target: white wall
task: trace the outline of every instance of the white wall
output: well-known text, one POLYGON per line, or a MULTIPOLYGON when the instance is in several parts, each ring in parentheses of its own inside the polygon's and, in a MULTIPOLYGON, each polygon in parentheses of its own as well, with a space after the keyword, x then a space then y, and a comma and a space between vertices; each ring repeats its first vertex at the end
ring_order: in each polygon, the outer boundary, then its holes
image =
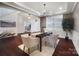
MULTIPOLYGON (((2 16, 1 14, 0 19, 1 20, 13 22, 16 22, 17 16, 17 11, 16 13, 8 14, 4 16, 5 15, 2 16)), ((8 32, 6 31, 11 32, 17 33, 16 32, 16 27, 0 27, 0 33, 4 32, 8 32)))
POLYGON ((20 15, 20 13, 17 14, 16 25, 16 29, 17 27, 16 32, 19 33, 23 33, 25 30, 24 25, 24 21, 23 16, 20 15))
POLYGON ((24 13, 19 13, 18 16, 18 21, 17 19, 18 24, 17 22, 18 27, 17 25, 18 30, 16 31, 23 32, 25 31, 25 29, 24 25, 27 24, 25 25, 31 24, 31 32, 36 32, 40 31, 40 21, 39 17, 38 17, 31 15, 30 15, 30 19, 28 19, 28 17, 29 15, 24 13))
POLYGON ((72 40, 75 47, 78 54, 79 56, 79 32, 75 31, 73 31, 73 39, 72 40))
POLYGON ((79 32, 79 3, 78 3, 73 15, 73 16, 75 20, 75 30, 79 32))
MULTIPOLYGON (((4 12, 3 11, 1 12, 1 10, 0 11, 2 15, 0 15, 0 20, 4 20, 4 21, 11 21, 12 22, 12 21, 15 21, 16 22, 16 27, 0 27, 0 33, 2 33, 2 32, 14 32, 14 33, 22 33, 22 32, 25 32, 25 27, 24 27, 24 23, 25 21, 28 22, 28 20, 29 20, 30 23, 31 23, 31 32, 36 32, 36 31, 40 31, 40 19, 37 17, 31 15, 31 19, 26 18, 28 17, 28 14, 19 11, 15 11, 15 12, 9 12, 9 9, 8 9, 8 13, 4 12), (3 13, 2 13, 3 12, 3 13)), ((4 8, 6 11, 7 9, 4 8)))
MULTIPOLYGON (((8 21, 12 22, 16 22, 17 16, 18 11, 14 9, 9 7, 2 4, 0 6, 0 20, 8 21)), ((5 32, 11 32, 16 33, 16 29, 18 28, 14 27, 0 27, 0 33, 5 32)))
POLYGON ((74 12, 73 15, 75 22, 75 30, 73 32, 73 39, 72 40, 76 49, 78 54, 79 54, 79 3, 78 3, 74 12))
POLYGON ((36 32, 40 31, 40 19, 36 17, 35 17, 31 19, 31 32, 36 32))

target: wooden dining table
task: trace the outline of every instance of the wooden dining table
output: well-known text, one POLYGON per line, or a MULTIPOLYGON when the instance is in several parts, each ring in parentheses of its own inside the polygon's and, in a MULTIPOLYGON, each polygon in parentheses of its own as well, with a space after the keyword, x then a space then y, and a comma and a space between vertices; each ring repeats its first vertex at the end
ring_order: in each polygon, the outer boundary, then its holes
POLYGON ((50 35, 51 33, 52 35, 52 32, 48 33, 50 32, 46 32, 42 33, 35 36, 38 37, 40 40, 40 53, 42 50, 42 38, 50 35))

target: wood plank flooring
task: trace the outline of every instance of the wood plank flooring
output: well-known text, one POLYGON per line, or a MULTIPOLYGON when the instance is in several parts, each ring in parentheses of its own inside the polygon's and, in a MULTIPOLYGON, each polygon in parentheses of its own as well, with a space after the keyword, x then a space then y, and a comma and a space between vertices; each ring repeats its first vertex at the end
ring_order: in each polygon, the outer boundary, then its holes
POLYGON ((74 46, 72 40, 66 40, 61 38, 57 46, 53 55, 54 56, 78 56, 78 55, 74 46))
POLYGON ((18 48, 18 44, 19 46, 22 42, 20 38, 21 37, 10 37, 12 38, 0 39, 0 56, 28 56, 28 54, 27 54, 18 48))
MULTIPOLYGON (((28 56, 28 54, 27 54, 18 48, 18 45, 22 44, 22 42, 20 36, 18 36, 16 37, 8 38, 4 39, 0 39, 0 56, 28 56)), ((57 46, 53 55, 54 56, 78 56, 78 55, 73 44, 71 40, 65 41, 67 40, 61 39, 60 40, 57 46)))

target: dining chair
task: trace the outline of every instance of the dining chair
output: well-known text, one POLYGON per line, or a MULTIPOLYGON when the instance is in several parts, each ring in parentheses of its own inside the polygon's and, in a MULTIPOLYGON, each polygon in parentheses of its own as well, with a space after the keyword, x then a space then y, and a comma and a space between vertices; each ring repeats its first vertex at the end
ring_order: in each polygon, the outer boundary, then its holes
POLYGON ((54 48, 56 48, 57 45, 59 40, 58 37, 58 35, 51 34, 49 37, 49 40, 48 41, 50 45, 54 48))
POLYGON ((31 48, 37 46, 38 48, 39 43, 38 38, 33 37, 31 36, 21 35, 21 36, 24 46, 23 50, 25 50, 26 46, 28 48, 28 52, 30 55, 31 51, 31 48))
POLYGON ((47 46, 48 44, 48 42, 49 36, 47 36, 42 39, 42 44, 43 46, 47 46))
POLYGON ((42 44, 46 46, 50 46, 54 48, 56 48, 57 45, 59 40, 58 37, 58 35, 51 34, 50 36, 47 36, 43 38, 43 43, 42 44))

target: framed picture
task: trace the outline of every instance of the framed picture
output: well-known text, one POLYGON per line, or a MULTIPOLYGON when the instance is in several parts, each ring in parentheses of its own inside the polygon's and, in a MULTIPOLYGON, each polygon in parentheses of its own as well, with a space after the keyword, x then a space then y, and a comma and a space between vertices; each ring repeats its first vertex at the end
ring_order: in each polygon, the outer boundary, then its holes
POLYGON ((16 27, 16 22, 13 22, 0 20, 0 27, 16 27))

